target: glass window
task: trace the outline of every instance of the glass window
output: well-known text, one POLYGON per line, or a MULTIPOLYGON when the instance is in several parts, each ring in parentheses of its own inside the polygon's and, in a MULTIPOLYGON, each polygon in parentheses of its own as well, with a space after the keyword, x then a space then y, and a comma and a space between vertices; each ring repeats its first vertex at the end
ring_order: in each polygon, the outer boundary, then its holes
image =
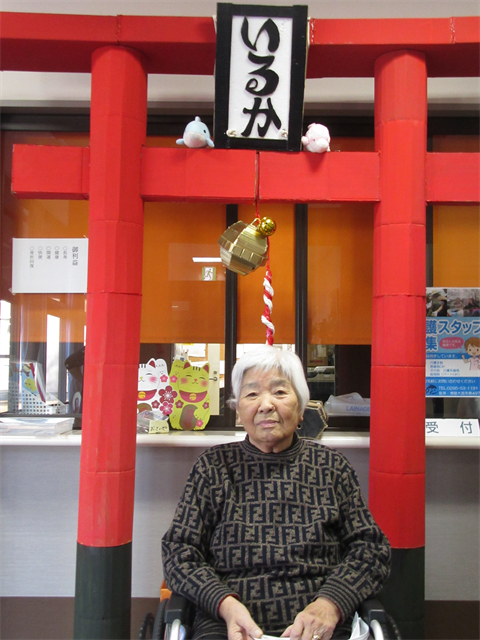
MULTIPOLYGON (((475 358, 480 354, 480 335, 477 335, 480 321, 480 207, 476 205, 442 205, 431 206, 428 221, 432 244, 428 269, 429 290, 427 314, 431 319, 445 317, 444 323, 452 324, 456 319, 462 322, 463 328, 456 342, 450 341, 450 350, 442 349, 437 362, 446 362, 447 356, 455 363, 447 377, 451 383, 436 391, 439 395, 426 398, 426 417, 431 418, 480 418, 480 393, 474 390, 479 388, 480 372, 475 358)), ((438 135, 433 137, 433 152, 480 152, 480 136, 448 136, 438 135)), ((436 382, 437 375, 430 379, 429 373, 436 374, 434 370, 430 371, 427 359, 427 382, 436 382)))
MULTIPOLYGON (((187 359, 193 365, 202 367, 209 362, 209 376, 210 416, 222 415, 224 407, 224 383, 225 269, 219 261, 218 239, 225 229, 225 206, 212 204, 158 203, 145 203, 143 282, 140 358, 140 364, 147 364, 151 358, 164 360, 169 372, 174 359, 187 359)), ((210 419, 210 427, 216 422, 210 419)))
MULTIPOLYGON (((89 146, 89 135, 78 133, 11 132, 2 135, 2 256, 1 261, 0 410, 17 414, 60 413, 67 412, 80 416, 82 407, 83 368, 86 316, 86 296, 82 294, 12 294, 12 238, 88 238, 88 200, 62 200, 18 199, 11 192, 12 145, 16 143, 42 145, 89 146)), ((223 382, 225 303, 225 271, 219 260, 217 240, 225 229, 225 206, 220 204, 145 203, 140 363, 147 363, 151 358, 164 360, 168 371, 176 355, 188 356, 192 362, 210 361, 211 415, 219 415, 223 410, 223 382), (199 357, 200 343, 204 350, 199 357)), ((174 146, 175 138, 148 137, 148 145, 174 146)))
POLYGON ((2 249, 1 260, 2 358, 2 411, 25 414, 74 412, 73 401, 75 386, 67 374, 64 362, 68 356, 83 347, 85 335, 85 294, 59 293, 12 294, 12 238, 88 238, 88 202, 84 200, 55 200, 17 199, 11 192, 12 160, 12 147, 13 143, 43 145, 88 146, 88 136, 81 133, 52 133, 2 131, 1 156, 2 163, 1 218, 2 249), (7 333, 9 345, 5 345, 7 333), (8 375, 4 374, 8 365, 8 375))
MULTIPOLYGON (((1 143, 2 177, 0 339, 0 411, 27 414, 43 411, 81 414, 82 379, 87 297, 83 294, 12 294, 12 238, 88 238, 88 200, 20 200, 11 194, 12 144, 89 146, 88 133, 4 131, 1 143), (31 393, 34 386, 43 403, 32 402, 31 393)), ((213 418, 224 414, 225 390, 225 323, 226 271, 219 261, 218 239, 226 227, 226 206, 220 203, 148 203, 145 208, 140 364, 164 359, 168 371, 176 358, 188 358, 195 366, 210 363, 211 428, 222 428, 223 422, 213 418)), ((321 203, 308 206, 308 321, 307 373, 312 399, 327 402, 330 398, 353 394, 358 404, 358 416, 353 420, 331 414, 330 427, 368 429, 367 406, 370 394, 373 235, 373 203, 321 203)), ((480 291, 480 206, 435 205, 427 209, 428 286, 455 291, 480 291)), ((295 350, 295 204, 269 204, 259 206, 259 215, 274 218, 278 228, 270 240, 270 263, 274 293, 272 319, 275 329, 275 345, 295 350)), ((259 269, 247 277, 237 276, 237 354, 265 340, 263 285, 265 269, 259 269)), ((427 417, 480 417, 480 398, 460 396, 427 398, 427 417)), ((479 136, 434 136, 431 150, 441 152, 480 152, 479 136)), ((346 137, 332 136, 331 151, 372 151, 374 138, 346 137)), ((176 136, 148 136, 147 145, 175 147, 176 136)), ((255 206, 239 205, 237 218, 249 223, 255 219, 255 206)))
MULTIPOLYGON (((370 389, 372 306, 373 217, 374 205, 370 203, 322 203, 308 206, 308 344, 307 378, 312 399, 327 402, 331 427, 348 428, 352 425, 350 419, 345 417, 344 407, 335 398, 353 395, 350 403, 348 416, 356 415, 355 429, 368 428, 370 389)), ((372 138, 339 138, 332 141, 332 150, 371 151, 374 143, 372 138)))

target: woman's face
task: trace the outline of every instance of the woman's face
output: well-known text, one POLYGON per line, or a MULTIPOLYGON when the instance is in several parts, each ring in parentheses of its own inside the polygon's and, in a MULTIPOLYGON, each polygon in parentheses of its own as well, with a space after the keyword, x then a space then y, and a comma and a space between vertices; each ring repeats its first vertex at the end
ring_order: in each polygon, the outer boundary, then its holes
POLYGON ((303 416, 299 408, 299 403, 293 387, 286 377, 276 369, 268 371, 261 371, 257 369, 250 369, 244 375, 241 387, 237 410, 240 420, 248 434, 251 443, 265 453, 278 453, 288 448, 292 442, 294 433, 303 416))
POLYGON ((472 356, 479 356, 480 354, 480 346, 477 346, 473 344, 470 344, 467 348, 467 354, 471 355, 472 356))

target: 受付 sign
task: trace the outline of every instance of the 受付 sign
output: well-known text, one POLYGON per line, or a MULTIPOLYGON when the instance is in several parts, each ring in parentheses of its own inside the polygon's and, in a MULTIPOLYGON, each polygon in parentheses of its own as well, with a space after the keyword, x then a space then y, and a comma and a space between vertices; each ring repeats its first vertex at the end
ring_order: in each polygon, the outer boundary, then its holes
POLYGON ((300 151, 301 144, 307 39, 307 6, 281 7, 217 4, 217 46, 216 50, 214 139, 216 148, 274 149, 300 151))
POLYGON ((425 430, 426 436, 450 437, 465 438, 476 438, 480 437, 479 419, 425 419, 425 430))

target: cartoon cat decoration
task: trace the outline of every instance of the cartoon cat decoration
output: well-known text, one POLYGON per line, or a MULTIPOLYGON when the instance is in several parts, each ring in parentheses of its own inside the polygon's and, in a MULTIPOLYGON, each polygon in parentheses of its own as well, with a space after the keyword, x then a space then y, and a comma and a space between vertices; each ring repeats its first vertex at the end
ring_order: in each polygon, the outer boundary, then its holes
POLYGON ((210 419, 210 400, 208 392, 209 386, 209 364, 207 363, 201 367, 196 366, 187 361, 175 360, 172 365, 170 373, 170 382, 172 387, 177 393, 172 412, 169 417, 171 428, 179 430, 203 430, 210 419))
POLYGON ((168 415, 172 412, 173 406, 177 393, 169 382, 168 370, 165 360, 152 358, 145 364, 140 364, 138 371, 138 380, 137 411, 139 413, 146 410, 151 411, 156 411, 168 415))

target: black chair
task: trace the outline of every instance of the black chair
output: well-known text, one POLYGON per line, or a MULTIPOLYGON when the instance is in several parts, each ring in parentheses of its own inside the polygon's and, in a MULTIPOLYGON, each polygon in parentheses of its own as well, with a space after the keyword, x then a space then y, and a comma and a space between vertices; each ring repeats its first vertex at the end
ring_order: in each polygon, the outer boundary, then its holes
MULTIPOLYGON (((176 593, 172 593, 169 598, 161 598, 155 617, 150 613, 146 615, 138 636, 139 640, 150 638, 154 640, 187 640, 192 637, 195 608, 193 604, 182 596, 176 593)), ((380 601, 374 597, 364 602, 357 613, 369 627, 371 640, 402 640, 397 626, 391 617, 386 612, 380 601)))

